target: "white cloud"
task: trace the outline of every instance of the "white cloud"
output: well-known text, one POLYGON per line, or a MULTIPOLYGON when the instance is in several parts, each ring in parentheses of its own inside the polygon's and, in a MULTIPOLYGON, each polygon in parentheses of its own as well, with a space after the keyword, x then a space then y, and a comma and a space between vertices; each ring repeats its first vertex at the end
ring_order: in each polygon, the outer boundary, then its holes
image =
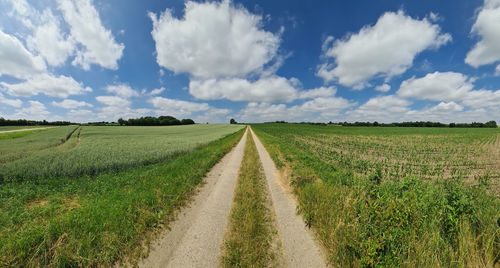
POLYGON ((451 113, 463 111, 464 107, 452 101, 453 102, 441 102, 437 105, 431 108, 429 111, 433 113, 451 113))
POLYGON ((18 119, 39 120, 46 120, 48 117, 50 113, 46 108, 45 105, 38 101, 29 101, 30 106, 16 110, 14 114, 8 116, 9 118, 18 119))
POLYGON ((376 86, 375 89, 377 91, 383 92, 387 92, 390 91, 391 87, 390 85, 386 84, 381 84, 383 85, 376 86))
POLYGON ((299 120, 301 119, 300 114, 296 114, 292 115, 289 110, 285 104, 277 104, 263 103, 249 102, 245 108, 240 111, 237 117, 238 121, 249 122, 249 123, 256 122, 264 122, 280 120, 285 120, 287 121, 292 119, 299 120))
POLYGON ((96 115, 93 111, 86 109, 71 109, 71 110, 67 112, 65 116, 66 117, 61 120, 68 121, 82 123, 91 122, 95 122, 97 117, 97 113, 96 115))
POLYGON ((21 107, 23 102, 21 100, 17 99, 11 99, 4 97, 4 96, 1 92, 0 95, 0 103, 14 107, 18 107, 17 108, 21 107))
POLYGON ((116 42, 114 37, 110 30, 106 29, 102 24, 99 14, 92 4, 91 0, 58 0, 59 8, 62 12, 65 20, 69 25, 72 38, 79 43, 83 48, 77 50, 76 57, 73 61, 73 65, 80 65, 86 70, 90 69, 90 64, 96 64, 109 69, 118 69, 118 65, 117 61, 122 57, 123 53, 124 45, 116 42))
POLYGON ((336 94, 337 90, 336 88, 331 86, 332 87, 322 87, 305 91, 301 91, 299 94, 298 98, 301 99, 310 99, 322 97, 328 97, 332 96, 336 94))
POLYGON ((167 9, 159 17, 151 12, 149 15, 153 23, 152 35, 156 43, 157 61, 160 66, 178 73, 188 73, 197 78, 215 78, 237 76, 243 76, 250 73, 262 71, 263 66, 275 57, 280 41, 279 36, 261 29, 263 17, 249 13, 244 7, 237 7, 227 0, 220 2, 207 2, 199 3, 190 1, 186 2, 184 18, 178 19, 172 16, 171 10, 167 9))
POLYGON ((68 57, 72 55, 75 49, 75 44, 72 38, 65 38, 62 32, 61 32, 59 19, 55 17, 50 9, 46 9, 41 16, 44 23, 36 28, 35 26, 33 35, 27 38, 27 43, 29 50, 36 51, 46 60, 49 65, 58 66, 64 63, 68 57))
POLYGON ((161 94, 165 89, 164 87, 160 87, 162 88, 157 88, 152 90, 149 94, 151 96, 153 96, 161 94))
POLYGON ((219 79, 197 80, 191 80, 189 84, 189 92, 198 99, 208 100, 221 99, 228 99, 234 101, 262 101, 267 102, 284 101, 288 102, 294 100, 297 96, 297 92, 294 86, 296 85, 297 81, 296 79, 288 79, 277 76, 261 78, 254 82, 252 82, 246 79, 237 78, 219 79))
POLYGON ((468 53, 465 59, 466 63, 474 67, 490 64, 500 60, 500 31, 498 25, 500 25, 500 0, 485 0, 484 5, 480 12, 478 14, 475 22, 472 28, 471 33, 478 35, 481 39, 475 45, 468 53))
POLYGON ((105 88, 106 91, 112 93, 113 93, 120 97, 128 99, 128 98, 135 97, 139 96, 138 92, 131 88, 129 85, 125 84, 116 84, 114 85, 110 85, 105 88))
POLYGON ((193 117, 192 119, 196 122, 199 123, 209 122, 210 123, 225 123, 229 122, 229 118, 228 116, 231 112, 231 110, 227 109, 222 109, 214 108, 212 107, 211 109, 193 117))
POLYGON ((53 101, 51 104, 54 106, 63 108, 68 109, 73 109, 81 107, 93 107, 93 105, 83 101, 78 101, 70 99, 65 99, 64 101, 58 102, 53 101))
POLYGON ((157 109, 156 112, 159 115, 170 115, 175 117, 178 116, 186 116, 190 115, 195 112, 208 111, 211 107, 206 103, 199 103, 180 100, 171 99, 160 97, 153 97, 149 102, 157 109))
POLYGON ((332 58, 334 62, 328 62, 320 65, 317 74, 327 82, 334 80, 345 86, 354 86, 358 89, 366 87, 367 80, 378 75, 384 77, 387 81, 393 76, 402 74, 411 66, 416 55, 425 50, 442 46, 451 40, 451 34, 442 34, 439 26, 430 22, 427 18, 420 20, 411 18, 400 11, 396 13, 389 11, 380 17, 375 25, 368 25, 362 28, 359 33, 349 35, 344 38, 333 42, 333 38, 327 38, 323 46, 325 58, 332 58))
POLYGON ((7 75, 22 79, 27 78, 33 75, 45 72, 46 67, 42 57, 32 55, 16 37, 7 34, 0 30, 0 76, 7 75))
POLYGON ((462 102, 463 105, 475 108, 489 107, 493 107, 495 106, 499 108, 500 108, 500 90, 495 91, 485 90, 476 90, 468 92, 468 93, 464 98, 462 102))
POLYGON ((48 96, 62 98, 66 98, 71 95, 77 95, 92 91, 90 87, 85 87, 80 83, 76 81, 71 77, 62 75, 58 76, 54 76, 49 74, 42 74, 34 76, 23 82, 15 84, 11 84, 4 82, 0 82, 0 86, 5 88, 6 91, 9 95, 16 96, 28 97, 40 94, 44 94, 48 96))
POLYGON ((344 120, 353 121, 376 121, 385 123, 398 121, 404 113, 410 111, 409 107, 412 103, 410 101, 400 98, 394 95, 387 96, 383 96, 375 97, 370 99, 365 103, 360 106, 355 110, 347 111, 345 115, 346 119, 344 120))
POLYGON ((462 74, 453 72, 436 72, 427 74, 425 77, 419 78, 412 78, 402 82, 397 94, 402 97, 410 97, 422 100, 445 101, 455 101, 463 99, 473 87, 473 80, 462 74))
POLYGON ((356 103, 343 98, 330 96, 331 97, 318 97, 298 105, 288 107, 284 104, 273 104, 265 102, 259 103, 255 102, 251 102, 243 109, 238 113, 238 119, 247 122, 261 122, 281 120, 296 122, 301 121, 319 121, 317 120, 329 121, 338 116, 340 116, 343 111, 356 105, 356 103))
POLYGON ((319 97, 312 100, 308 101, 297 107, 297 110, 305 112, 320 113, 320 117, 331 117, 339 115, 341 111, 342 111, 357 104, 347 100, 343 98, 337 97, 331 97, 327 98, 323 97, 319 97))
POLYGON ((495 75, 497 76, 500 76, 500 64, 498 65, 497 66, 495 71, 495 75))
POLYGON ((99 102, 107 106, 122 107, 127 107, 131 105, 131 102, 128 100, 121 97, 115 96, 97 96, 96 99, 99 102))
POLYGON ((220 123, 228 121, 226 117, 231 111, 227 109, 222 109, 216 108, 211 106, 206 103, 200 103, 166 98, 160 97, 154 97, 148 101, 157 109, 154 111, 158 116, 162 116, 168 115, 173 116, 179 118, 193 117, 196 122, 203 122, 220 123))
POLYGON ((104 105, 103 107, 99 108, 99 113, 97 113, 97 117, 99 120, 110 121, 116 122, 119 118, 124 118, 124 119, 141 117, 146 115, 152 111, 151 109, 141 108, 135 109, 131 108, 132 103, 125 98, 117 96, 97 96, 96 99, 98 102, 104 105))

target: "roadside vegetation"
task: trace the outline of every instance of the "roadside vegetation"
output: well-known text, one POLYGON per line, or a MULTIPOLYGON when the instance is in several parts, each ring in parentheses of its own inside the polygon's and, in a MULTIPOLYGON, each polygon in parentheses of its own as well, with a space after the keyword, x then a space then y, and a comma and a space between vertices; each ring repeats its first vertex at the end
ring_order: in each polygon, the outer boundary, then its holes
POLYGON ((191 125, 189 126, 150 127, 82 126, 70 126, 60 127, 13 140, 0 140, 0 182, 7 182, 33 180, 60 177, 77 177, 85 175, 93 176, 102 172, 113 171, 118 171, 128 168, 156 163, 175 156, 179 152, 193 150, 199 146, 223 137, 243 127, 232 125, 191 125))
POLYGON ((327 251, 330 264, 342 267, 408 266, 431 267, 445 266, 470 267, 493 267, 500 262, 500 202, 499 198, 500 146, 500 131, 495 129, 374 128, 321 126, 286 124, 257 124, 252 127, 266 147, 277 165, 289 178, 299 202, 299 210, 305 219, 307 225, 312 227, 327 251))
MULTIPOLYGON (((47 152, 46 164, 50 166, 51 161, 83 161, 104 161, 99 158, 79 158, 69 152, 81 153, 77 150, 86 140, 97 143, 83 148, 90 151, 95 148, 94 155, 109 151, 108 157, 117 157, 132 150, 141 156, 128 158, 129 162, 149 155, 150 162, 141 162, 122 170, 112 168, 108 170, 102 169, 98 175, 66 176, 49 176, 62 173, 47 173, 42 177, 22 177, 18 180, 4 180, 0 185, 0 267, 27 267, 50 266, 55 267, 110 266, 121 260, 133 262, 147 252, 147 246, 155 231, 165 227, 171 219, 175 209, 185 203, 206 174, 241 138, 243 130, 236 128, 221 130, 225 127, 199 128, 192 126, 182 126, 175 130, 170 127, 142 130, 133 127, 129 130, 118 127, 87 128, 63 127, 30 135, 9 142, 25 141, 19 144, 22 155, 15 154, 14 148, 5 143, 0 145, 2 166, 13 161, 9 156, 12 152, 17 157, 38 157, 35 147, 41 150, 49 148, 54 154, 47 152), (175 148, 177 152, 166 157, 159 152, 166 151, 171 147, 175 148), (189 137, 190 145, 182 144, 182 137, 189 137), (155 149, 152 156, 143 150, 155 149), (72 131, 71 137, 61 145, 61 139, 66 139, 72 131), (75 137, 79 132, 82 137, 81 142, 75 137), (51 157, 59 152, 63 157, 51 157)), ((43 164, 31 165, 26 161, 24 166, 18 166, 28 172, 44 171, 43 164)), ((60 164, 54 166, 63 170, 68 166, 60 164)), ((83 162, 82 165, 91 165, 95 162, 83 162)))
POLYGON ((224 253, 222 262, 224 267, 272 267, 276 266, 278 261, 275 244, 275 240, 277 237, 277 232, 275 228, 271 201, 269 200, 267 186, 262 166, 252 135, 248 135, 245 147, 244 157, 240 169, 238 181, 234 199, 234 204, 230 216, 230 224, 226 235, 224 253))

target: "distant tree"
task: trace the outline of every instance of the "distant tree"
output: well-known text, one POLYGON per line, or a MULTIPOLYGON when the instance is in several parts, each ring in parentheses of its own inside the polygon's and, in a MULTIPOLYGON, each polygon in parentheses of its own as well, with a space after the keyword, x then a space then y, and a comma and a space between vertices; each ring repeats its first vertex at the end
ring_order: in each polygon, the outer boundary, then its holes
POLYGON ((125 120, 122 118, 120 118, 119 117, 118 122, 120 125, 121 126, 125 124, 125 120))
POLYGON ((497 124, 496 121, 487 121, 489 122, 485 123, 485 126, 489 128, 497 128, 497 124))
POLYGON ((237 124, 236 120, 233 118, 230 119, 230 124, 237 124))
POLYGON ((186 125, 195 124, 194 120, 190 119, 182 119, 181 122, 182 125, 186 125))

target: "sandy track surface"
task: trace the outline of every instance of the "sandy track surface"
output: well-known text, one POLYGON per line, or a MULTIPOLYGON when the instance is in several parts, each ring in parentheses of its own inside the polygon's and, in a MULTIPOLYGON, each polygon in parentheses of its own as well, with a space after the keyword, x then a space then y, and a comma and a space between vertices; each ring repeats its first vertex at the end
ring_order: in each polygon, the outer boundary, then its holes
POLYGON ((304 221, 301 216, 296 214, 296 201, 291 192, 287 191, 281 184, 280 175, 273 162, 270 156, 256 135, 251 131, 255 143, 263 166, 267 181, 276 216, 278 228, 284 254, 284 259, 286 267, 326 267, 324 256, 320 249, 311 232, 306 227, 304 221))
POLYGON ((176 220, 171 225, 171 229, 163 234, 156 245, 152 245, 151 254, 138 265, 142 267, 218 267, 225 230, 229 222, 229 216, 240 166, 243 158, 244 149, 248 131, 247 130, 239 143, 208 173, 204 184, 188 208, 183 209, 176 220))
POLYGON ((5 131, 0 131, 0 134, 5 133, 18 132, 23 131, 38 130, 49 129, 54 127, 47 127, 45 128, 38 128, 22 129, 11 130, 5 131))

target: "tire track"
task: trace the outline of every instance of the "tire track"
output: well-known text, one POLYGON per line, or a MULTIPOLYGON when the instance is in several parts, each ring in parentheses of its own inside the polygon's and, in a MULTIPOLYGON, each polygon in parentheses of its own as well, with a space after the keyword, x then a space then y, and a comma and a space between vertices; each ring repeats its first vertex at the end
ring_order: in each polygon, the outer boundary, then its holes
POLYGON ((238 144, 210 171, 205 179, 206 184, 202 186, 199 193, 195 197, 189 208, 183 209, 182 213, 171 225, 171 229, 164 234, 156 246, 152 246, 151 254, 138 265, 142 267, 218 267, 224 235, 229 222, 229 215, 233 199, 240 166, 242 161, 248 130, 247 130, 238 144))
POLYGON ((277 220, 277 224, 279 228, 279 234, 281 239, 286 267, 326 267, 324 255, 321 250, 314 237, 306 227, 304 221, 301 216, 296 214, 296 202, 292 194, 284 189, 280 181, 280 176, 269 154, 251 128, 250 131, 255 143, 263 166, 271 196, 277 220))

